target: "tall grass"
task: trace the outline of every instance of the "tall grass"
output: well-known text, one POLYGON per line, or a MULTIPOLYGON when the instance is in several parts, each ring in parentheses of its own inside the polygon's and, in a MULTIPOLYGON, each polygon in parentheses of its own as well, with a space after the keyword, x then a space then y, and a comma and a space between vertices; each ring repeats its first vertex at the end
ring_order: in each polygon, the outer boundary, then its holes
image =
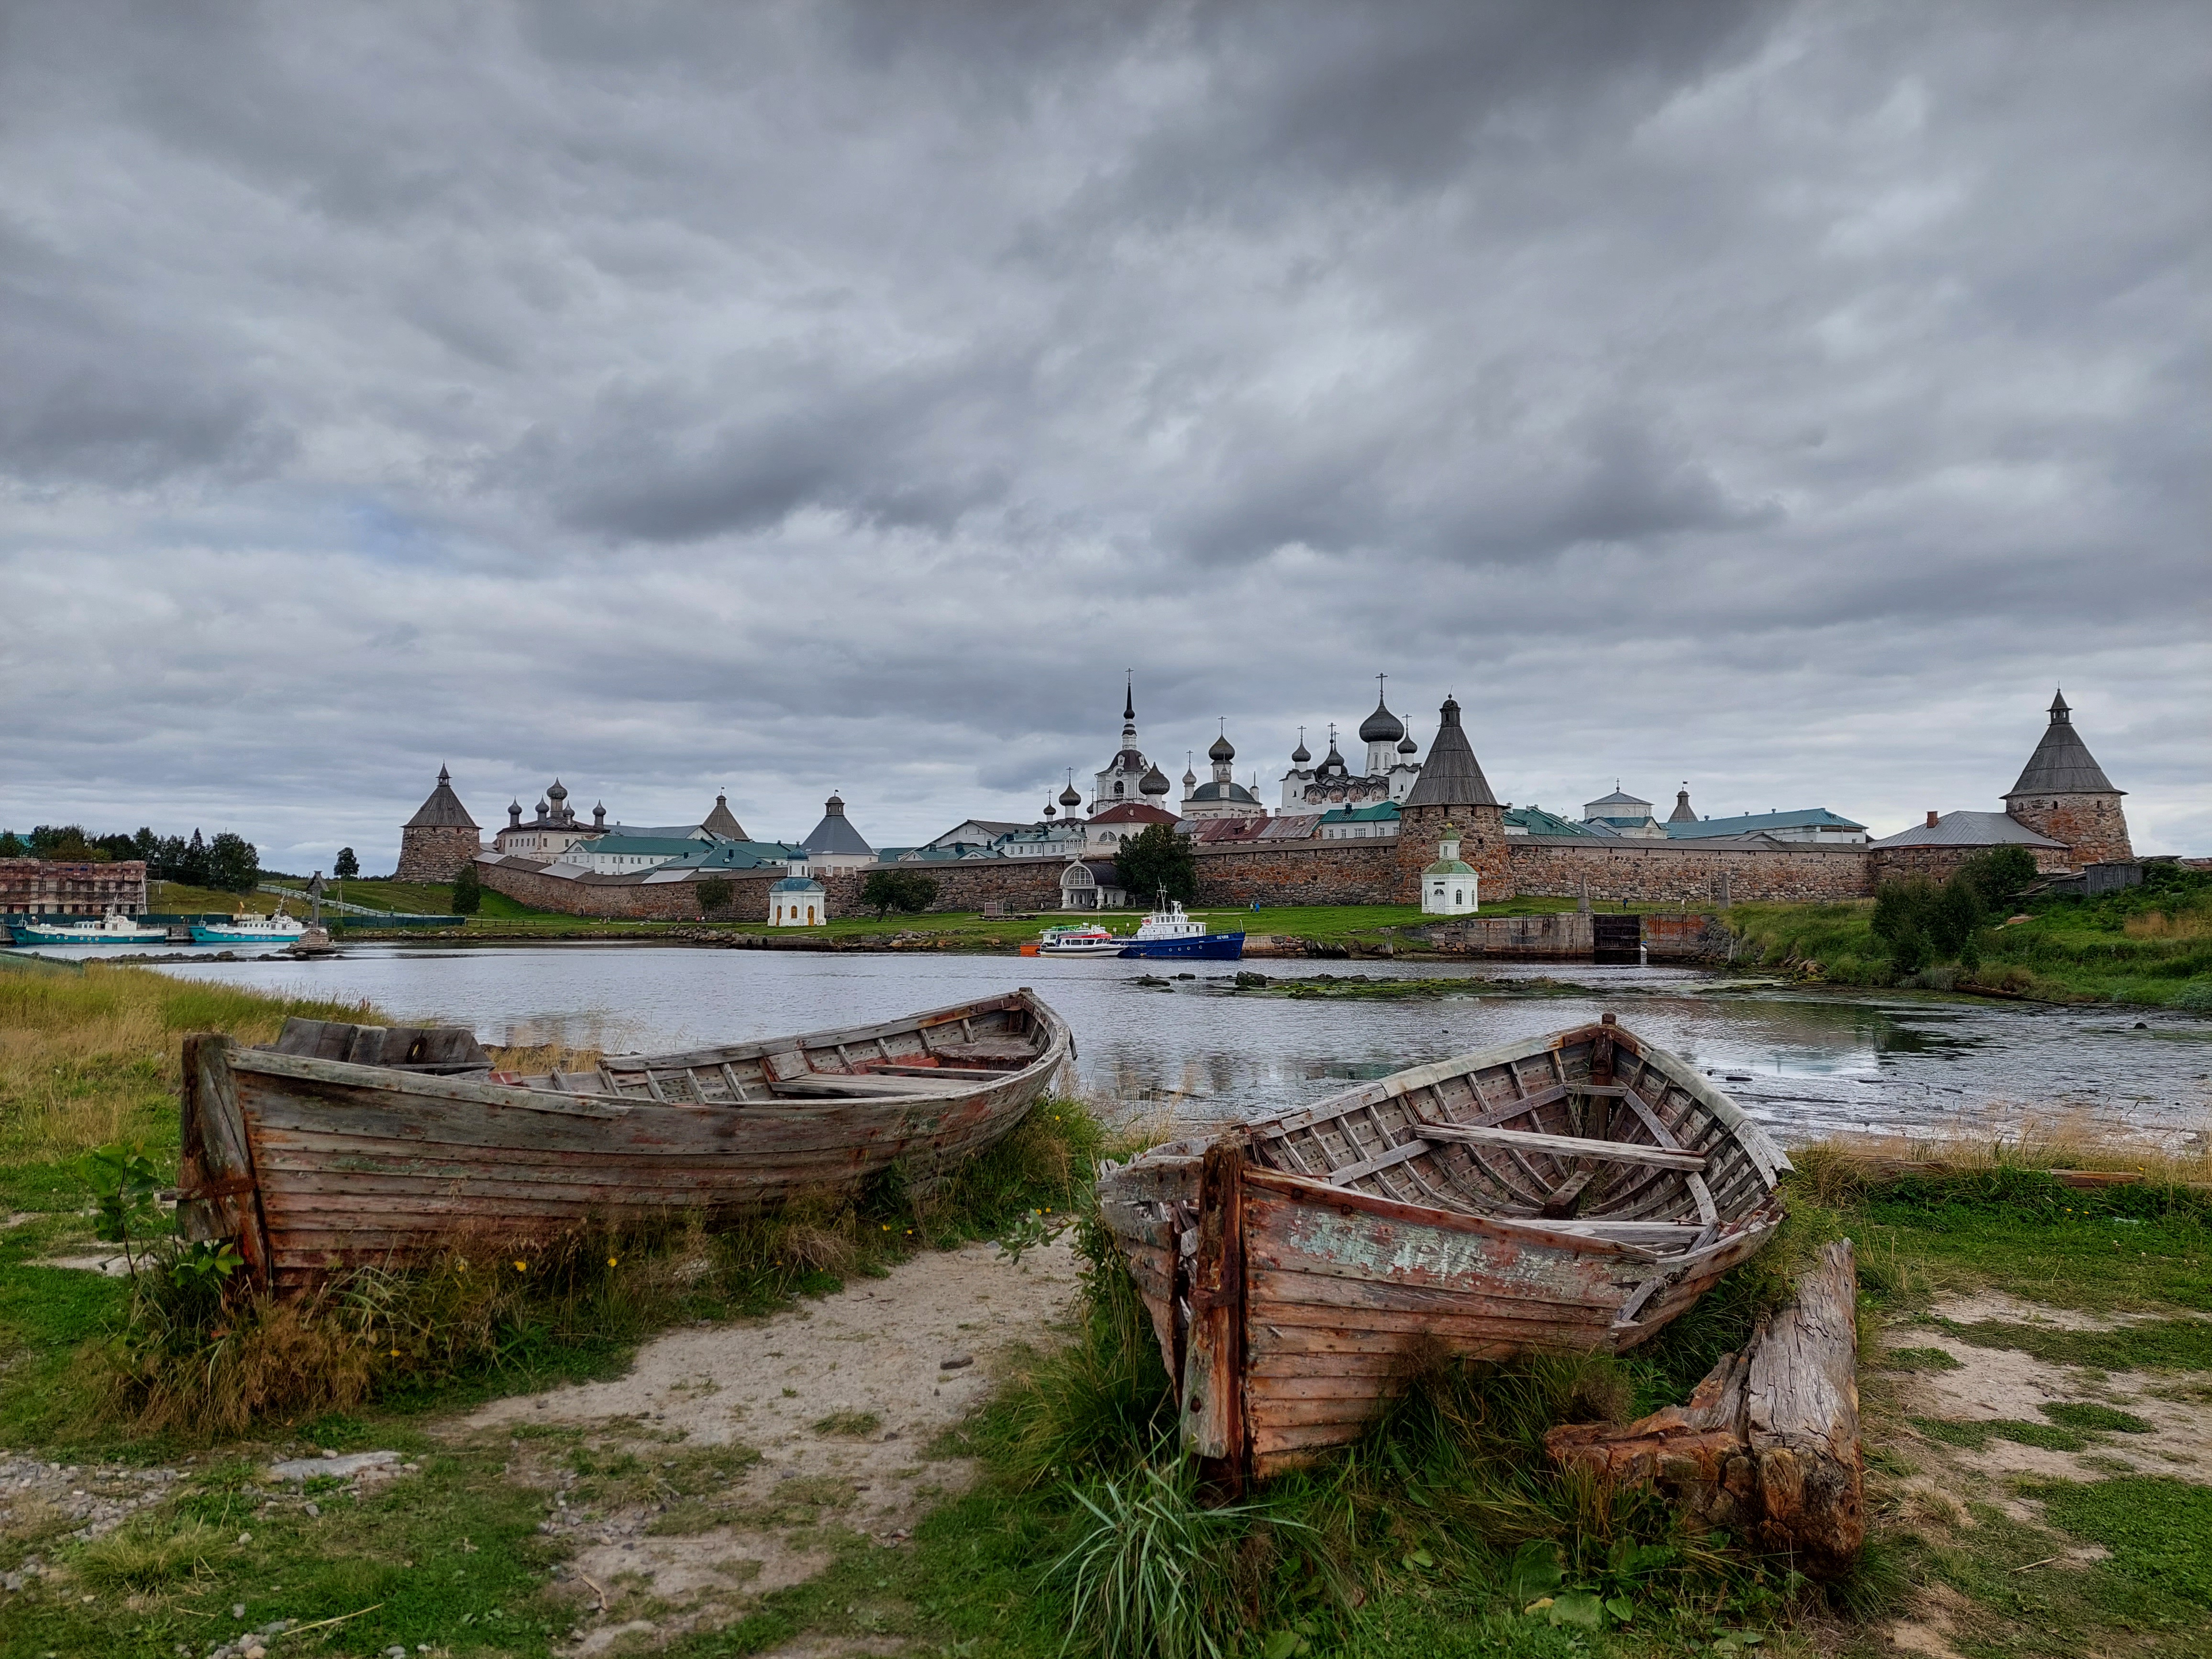
MULTIPOLYGON (((1111 1659, 1145 1651, 1209 1656, 1235 1631, 1280 1654, 1358 1643, 1374 1607, 1472 1609, 1487 1600, 1560 1607, 1606 1625, 1629 1617, 1710 1632, 1712 1620, 1779 1615, 1812 1592, 1784 1563, 1729 1550, 1725 1539, 1688 1533, 1655 1493, 1561 1473, 1545 1449, 1545 1433, 1561 1422, 1622 1419, 1681 1400, 1723 1354, 1744 1345, 1759 1316, 1789 1300, 1797 1275, 1840 1230, 1840 1217, 1817 1198, 1839 1189, 1824 1159, 1811 1159, 1820 1174, 1798 1177, 1790 1219, 1769 1248, 1723 1280, 1644 1349, 1622 1358, 1536 1353, 1504 1364, 1465 1363, 1439 1347, 1405 1355, 1401 1389, 1358 1443, 1275 1480, 1248 1503, 1225 1510, 1203 1507, 1176 1447, 1176 1412, 1154 1333, 1120 1252, 1095 1218, 1078 1234, 1085 1267, 1074 1340, 1032 1360, 969 1432, 967 1449, 979 1453, 1009 1503, 1044 1518, 1056 1553, 1042 1583, 1057 1598, 1073 1644, 1111 1659)), ((1877 1602, 1889 1593, 1870 1578, 1830 1588, 1830 1600, 1877 1602)), ((1520 1632, 1534 1651, 1548 1624, 1520 1632)))
POLYGON ((136 1430, 201 1442, 242 1434, 259 1422, 342 1411, 368 1401, 424 1401, 607 1371, 645 1334, 682 1319, 763 1314, 797 1297, 831 1292, 852 1273, 878 1273, 919 1249, 995 1236, 1026 1215, 1068 1210, 1086 1188, 1101 1131, 1079 1104, 1048 1100, 949 1181, 916 1191, 896 1180, 802 1197, 775 1212, 711 1229, 696 1215, 654 1226, 595 1226, 519 1240, 488 1228, 457 1230, 428 1261, 411 1268, 362 1265, 291 1297, 257 1294, 239 1280, 222 1288, 173 1284, 168 1246, 135 1281, 126 1318, 88 1358, 102 1415, 136 1430))
POLYGON ((52 1163, 114 1140, 143 1138, 158 1146, 174 1147, 180 1035, 190 1030, 222 1030, 249 1043, 271 1041, 289 1015, 381 1024, 368 1005, 270 997, 246 990, 179 979, 139 967, 93 963, 80 975, 0 974, 0 1163, 52 1163))

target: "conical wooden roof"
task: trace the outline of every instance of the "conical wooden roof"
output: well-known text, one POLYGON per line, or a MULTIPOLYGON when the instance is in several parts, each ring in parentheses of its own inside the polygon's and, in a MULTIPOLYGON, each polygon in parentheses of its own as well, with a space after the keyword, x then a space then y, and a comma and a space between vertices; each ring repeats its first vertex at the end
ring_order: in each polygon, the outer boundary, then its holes
POLYGON ((441 766, 436 786, 417 812, 409 820, 404 828, 453 828, 479 829, 451 788, 448 771, 441 766))
POLYGON ((1460 706, 1449 696, 1440 708, 1440 726, 1417 781, 1402 804, 1407 808, 1427 806, 1499 805, 1474 756, 1460 722, 1460 706))
POLYGON ((2061 694, 2056 695, 2050 708, 2050 724, 2013 789, 2005 798, 2033 794, 2119 793, 2104 773, 2070 722, 2070 710, 2061 694))

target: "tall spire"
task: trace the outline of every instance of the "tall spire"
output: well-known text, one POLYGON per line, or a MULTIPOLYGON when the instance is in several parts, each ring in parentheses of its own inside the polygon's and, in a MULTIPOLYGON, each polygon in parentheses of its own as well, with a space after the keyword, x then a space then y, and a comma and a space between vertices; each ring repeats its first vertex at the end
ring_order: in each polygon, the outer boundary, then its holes
POLYGON ((1125 704, 1124 717, 1125 722, 1133 722, 1133 672, 1130 670, 1125 689, 1125 704))

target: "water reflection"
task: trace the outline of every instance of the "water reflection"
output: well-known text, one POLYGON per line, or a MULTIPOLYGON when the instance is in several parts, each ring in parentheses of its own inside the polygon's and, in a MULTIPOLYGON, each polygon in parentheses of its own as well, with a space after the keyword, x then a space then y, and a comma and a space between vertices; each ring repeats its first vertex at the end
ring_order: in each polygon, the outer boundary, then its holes
MULTIPOLYGON (((337 960, 178 963, 167 972, 374 1003, 398 1018, 465 1022, 489 1042, 652 1049, 748 1038, 895 1016, 1030 981, 1074 1027, 1082 1085, 1099 1100, 1135 1110, 1166 1107, 1215 1117, 1280 1110, 1412 1065, 1591 1019, 1604 1010, 1716 1075, 1746 1107, 1790 1140, 1835 1130, 1976 1132, 2058 1108, 2161 1129, 2199 1129, 2212 1119, 2212 1023, 2179 1015, 1832 993, 1677 968, 1469 963, 1358 964, 1366 978, 1467 978, 1508 981, 1483 994, 1385 1000, 1272 998, 1230 995, 1228 975, 1139 987, 1145 963, 963 956, 823 955, 654 947, 575 945, 463 951, 361 946, 337 960)), ((1331 964, 1245 963, 1279 978, 1331 964)))

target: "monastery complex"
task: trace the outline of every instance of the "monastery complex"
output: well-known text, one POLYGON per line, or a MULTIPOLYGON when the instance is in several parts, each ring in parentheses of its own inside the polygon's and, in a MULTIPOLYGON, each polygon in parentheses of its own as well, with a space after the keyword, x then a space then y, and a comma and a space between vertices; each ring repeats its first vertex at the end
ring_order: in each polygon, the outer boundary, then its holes
POLYGON ((938 910, 1117 908, 1125 902, 1112 863, 1121 842, 1156 824, 1175 825, 1197 857, 1200 906, 1416 903, 1428 896, 1423 878, 1442 862, 1464 871, 1485 902, 1525 896, 1725 905, 1735 900, 1835 900, 1870 896, 1882 881, 1911 875, 1942 878, 1974 854, 2000 845, 2025 847, 2045 874, 2081 878, 2095 890, 2136 878, 2120 792, 2093 758, 2060 695, 2001 811, 1929 811, 1924 823, 1877 842, 1861 823, 1822 806, 1714 819, 1695 813, 1686 783, 1663 820, 1648 801, 1620 789, 1586 803, 1579 820, 1499 800, 1477 758, 1455 699, 1443 701, 1427 754, 1382 699, 1358 729, 1362 770, 1353 772, 1334 727, 1317 764, 1301 734, 1269 810, 1256 775, 1240 784, 1225 728, 1208 750, 1209 778, 1187 764, 1180 790, 1139 745, 1133 686, 1127 688, 1119 744, 1085 795, 1071 780, 1030 823, 969 818, 921 848, 872 848, 833 794, 817 828, 799 842, 750 838, 722 795, 696 824, 634 827, 608 820, 604 803, 581 819, 556 779, 529 816, 518 800, 488 846, 446 773, 402 832, 399 877, 443 881, 473 862, 484 885, 542 909, 622 918, 765 920, 794 892, 821 894, 823 917, 854 912, 868 872, 887 866, 921 866, 938 884, 938 910))

